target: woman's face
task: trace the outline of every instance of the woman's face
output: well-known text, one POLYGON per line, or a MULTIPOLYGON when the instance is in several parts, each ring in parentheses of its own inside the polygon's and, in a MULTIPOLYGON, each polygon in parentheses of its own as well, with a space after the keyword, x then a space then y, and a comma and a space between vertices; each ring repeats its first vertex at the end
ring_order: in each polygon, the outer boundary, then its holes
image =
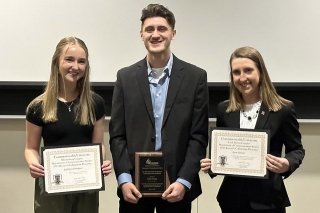
POLYGON ((66 83, 68 82, 71 83, 75 83, 84 76, 87 64, 87 58, 84 49, 77 44, 73 44, 75 45, 67 45, 64 49, 62 54, 59 59, 59 72, 61 76, 66 83))
POLYGON ((255 63, 251 59, 245 58, 234 58, 231 63, 231 72, 233 83, 237 90, 241 93, 245 103, 247 104, 251 104, 256 102, 260 100, 259 81, 260 83, 260 73, 255 63))

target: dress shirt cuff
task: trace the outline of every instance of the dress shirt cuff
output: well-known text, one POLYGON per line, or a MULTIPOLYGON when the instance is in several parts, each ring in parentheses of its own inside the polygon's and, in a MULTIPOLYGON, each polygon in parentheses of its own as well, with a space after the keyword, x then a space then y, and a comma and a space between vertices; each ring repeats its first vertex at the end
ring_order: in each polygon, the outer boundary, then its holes
POLYGON ((129 182, 132 183, 132 178, 131 174, 127 173, 123 173, 119 175, 117 179, 118 182, 118 186, 120 186, 125 183, 129 182))
POLYGON ((190 190, 192 185, 191 184, 191 183, 181 178, 177 178, 179 179, 175 180, 185 186, 187 190, 190 190))

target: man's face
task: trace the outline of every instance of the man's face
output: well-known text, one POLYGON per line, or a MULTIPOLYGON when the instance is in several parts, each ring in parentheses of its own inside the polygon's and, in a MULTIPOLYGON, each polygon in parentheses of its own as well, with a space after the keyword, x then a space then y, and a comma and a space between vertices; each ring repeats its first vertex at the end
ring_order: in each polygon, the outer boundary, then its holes
POLYGON ((141 28, 140 34, 146 48, 149 54, 165 54, 170 52, 170 44, 176 33, 176 31, 172 29, 165 18, 159 17, 146 18, 141 28))

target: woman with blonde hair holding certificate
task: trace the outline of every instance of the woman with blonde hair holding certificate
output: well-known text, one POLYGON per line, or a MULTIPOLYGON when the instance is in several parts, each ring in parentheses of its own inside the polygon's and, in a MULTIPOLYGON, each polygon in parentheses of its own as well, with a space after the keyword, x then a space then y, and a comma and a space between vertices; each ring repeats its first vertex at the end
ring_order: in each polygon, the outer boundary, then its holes
MULTIPOLYGON (((246 129, 269 130, 269 153, 266 157, 266 166, 269 173, 267 179, 235 176, 225 176, 217 196, 218 201, 223 213, 284 213, 286 207, 291 205, 284 185, 283 179, 289 177, 301 164, 305 154, 301 141, 301 135, 299 131, 299 126, 293 102, 285 99, 278 95, 269 77, 263 58, 257 50, 251 47, 242 47, 234 51, 230 58, 230 91, 229 100, 219 103, 217 111, 217 127, 226 127, 234 129, 246 129), (285 152, 284 156, 281 155, 283 146, 285 147, 285 152)), ((210 159, 206 158, 201 160, 201 170, 208 173, 213 163, 210 159)), ((212 177, 216 176, 211 174, 212 177)))
MULTIPOLYGON (((104 105, 104 100, 90 89, 89 75, 90 70, 88 50, 85 44, 81 39, 74 37, 65 37, 57 45, 52 60, 50 77, 45 90, 42 94, 34 99, 28 106, 26 116, 26 135, 25 157, 29 167, 31 176, 35 179, 35 186, 34 211, 38 213, 64 212, 65 213, 79 213, 98 212, 99 200, 99 195, 97 191, 67 194, 45 195, 44 184, 43 184, 45 173, 44 167, 40 162, 40 158, 39 149, 42 138, 44 147, 54 146, 58 147, 72 145, 101 144, 102 148, 102 157, 104 158, 105 149, 103 143, 105 110, 104 105)), ((108 175, 111 171, 111 161, 103 161, 101 169, 104 175, 108 175)))

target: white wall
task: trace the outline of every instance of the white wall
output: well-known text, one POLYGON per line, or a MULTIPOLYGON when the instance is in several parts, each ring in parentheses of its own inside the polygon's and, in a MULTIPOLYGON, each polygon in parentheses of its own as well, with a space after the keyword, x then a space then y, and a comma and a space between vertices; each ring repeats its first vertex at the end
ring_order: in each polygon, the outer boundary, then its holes
MULTIPOLYGON (((12 213, 29 213, 33 212, 33 196, 34 180, 30 177, 28 169, 24 160, 23 154, 25 142, 25 123, 24 119, 0 119, 0 186, 1 190, 0 197, 0 210, 12 213)), ((319 168, 320 157, 319 153, 320 147, 320 123, 301 123, 301 132, 303 136, 303 144, 306 150, 306 156, 301 167, 291 176, 285 180, 285 183, 293 206, 287 209, 287 213, 299 213, 303 212, 314 213, 319 213, 320 181, 320 166, 319 168)), ((203 193, 198 199, 193 202, 192 213, 221 212, 215 198, 219 187, 221 183, 222 177, 212 179, 200 172, 203 193)), ((113 172, 111 175, 105 178, 106 190, 100 193, 100 212, 107 212, 112 213, 117 212, 118 206, 118 199, 116 195, 116 180, 113 172)), ((106 144, 108 148, 108 131, 105 131, 106 144)), ((108 149, 107 157, 109 160, 111 155, 108 149)))
MULTIPOLYGON (((228 60, 231 52, 236 48, 247 45, 253 46, 260 50, 265 60, 273 81, 278 82, 315 82, 320 80, 317 62, 320 57, 320 30, 319 26, 320 16, 320 1, 316 0, 303 1, 299 0, 243 0, 239 1, 229 0, 203 0, 199 1, 189 0, 159 0, 158 2, 166 6, 175 13, 177 22, 176 26, 177 34, 172 47, 173 52, 179 57, 207 69, 209 82, 228 82, 228 60)), ((73 35, 82 38, 87 44, 91 55, 92 69, 92 81, 114 82, 116 73, 119 68, 129 65, 144 57, 145 50, 139 37, 141 9, 153 1, 147 0, 89 0, 30 0, 26 1, 16 0, 0 0, 0 25, 1 37, 0 41, 1 75, 1 81, 48 81, 51 58, 57 43, 62 37, 73 35)))

